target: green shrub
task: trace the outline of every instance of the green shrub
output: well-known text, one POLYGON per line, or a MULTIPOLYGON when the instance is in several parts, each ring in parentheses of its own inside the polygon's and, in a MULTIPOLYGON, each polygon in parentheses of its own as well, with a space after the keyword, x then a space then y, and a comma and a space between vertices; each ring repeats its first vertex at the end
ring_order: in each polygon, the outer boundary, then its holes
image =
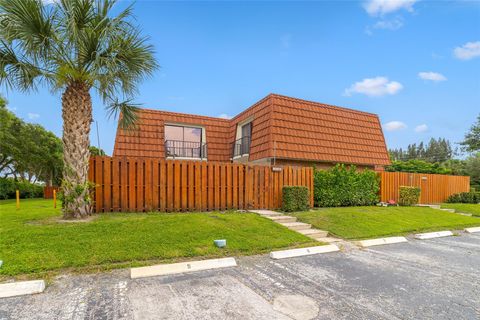
POLYGON ((303 186, 284 186, 282 190, 283 196, 282 210, 286 212, 303 211, 307 210, 310 207, 309 192, 308 188, 303 186))
POLYGON ((409 206, 413 205, 418 204, 420 196, 421 189, 419 187, 407 186, 400 186, 399 195, 399 204, 403 206, 409 206))
POLYGON ((480 192, 462 192, 464 193, 459 193, 451 195, 447 200, 446 202, 451 203, 470 203, 475 204, 480 203, 480 192))
POLYGON ((392 161, 391 165, 385 167, 385 171, 396 172, 426 173, 429 174, 452 174, 452 169, 448 168, 445 168, 442 164, 438 163, 431 163, 424 160, 416 159, 404 161, 398 160, 392 161))
POLYGON ((0 178, 0 199, 14 199, 16 196, 16 190, 20 190, 20 198, 36 198, 43 197, 43 186, 31 183, 27 181, 19 181, 12 178, 0 178))
POLYGON ((379 192, 379 179, 376 173, 370 170, 357 171, 355 165, 348 168, 344 165, 338 165, 328 170, 316 170, 314 174, 314 204, 318 207, 358 206, 366 206, 376 204, 379 200, 378 194, 379 192))

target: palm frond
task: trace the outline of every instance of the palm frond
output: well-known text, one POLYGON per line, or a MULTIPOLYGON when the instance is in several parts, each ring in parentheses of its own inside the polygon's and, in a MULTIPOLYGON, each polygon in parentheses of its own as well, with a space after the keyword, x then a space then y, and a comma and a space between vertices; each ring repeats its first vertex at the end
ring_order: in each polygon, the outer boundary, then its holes
POLYGON ((108 105, 107 110, 109 117, 115 117, 115 118, 119 117, 119 127, 124 130, 128 131, 136 129, 138 124, 139 116, 138 117, 140 104, 136 104, 131 101, 133 100, 128 100, 120 102, 117 98, 108 105))

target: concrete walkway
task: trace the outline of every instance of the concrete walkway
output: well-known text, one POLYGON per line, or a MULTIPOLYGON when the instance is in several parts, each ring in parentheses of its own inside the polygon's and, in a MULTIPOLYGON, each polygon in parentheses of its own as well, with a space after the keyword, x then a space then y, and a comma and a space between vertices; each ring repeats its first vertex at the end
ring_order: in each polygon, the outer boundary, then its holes
POLYGON ((343 240, 336 238, 328 236, 328 231, 321 230, 313 228, 310 224, 303 223, 301 222, 297 222, 297 218, 289 215, 284 215, 281 213, 269 210, 248 210, 251 212, 256 213, 262 216, 280 224, 290 229, 307 236, 317 241, 329 243, 337 242, 341 242, 343 240))
POLYGON ((435 209, 452 213, 454 213, 465 216, 472 216, 472 214, 468 213, 456 212, 456 210, 454 209, 445 208, 441 208, 441 205, 427 204, 419 204, 416 206, 423 207, 429 207, 433 209, 435 209))

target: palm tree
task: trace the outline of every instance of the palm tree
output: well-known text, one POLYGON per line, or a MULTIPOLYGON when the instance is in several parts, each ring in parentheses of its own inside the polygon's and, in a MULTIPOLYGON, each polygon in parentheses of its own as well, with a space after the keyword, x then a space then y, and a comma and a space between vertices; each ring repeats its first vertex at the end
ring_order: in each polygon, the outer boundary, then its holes
POLYGON ((0 0, 0 85, 26 92, 37 89, 39 85, 45 85, 53 91, 62 91, 62 101, 64 163, 62 189, 63 195, 63 213, 65 218, 81 218, 91 214, 91 209, 88 177, 89 149, 89 137, 92 113, 91 90, 96 91, 107 107, 109 115, 116 116, 121 113, 120 126, 127 128, 136 122, 138 105, 132 103, 132 97, 136 92, 139 82, 151 75, 157 66, 153 54, 153 48, 133 23, 132 10, 131 5, 114 17, 111 12, 116 0, 56 0, 51 3, 40 0, 0 0))

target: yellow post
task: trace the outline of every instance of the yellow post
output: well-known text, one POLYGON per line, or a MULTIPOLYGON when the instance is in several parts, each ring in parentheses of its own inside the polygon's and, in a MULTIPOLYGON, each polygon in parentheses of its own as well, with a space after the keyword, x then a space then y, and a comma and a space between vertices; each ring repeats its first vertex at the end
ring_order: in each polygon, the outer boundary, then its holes
POLYGON ((19 194, 19 190, 16 190, 16 208, 19 209, 20 207, 20 201, 19 194))
POLYGON ((53 196, 54 208, 56 208, 56 191, 54 188, 53 192, 53 196))

